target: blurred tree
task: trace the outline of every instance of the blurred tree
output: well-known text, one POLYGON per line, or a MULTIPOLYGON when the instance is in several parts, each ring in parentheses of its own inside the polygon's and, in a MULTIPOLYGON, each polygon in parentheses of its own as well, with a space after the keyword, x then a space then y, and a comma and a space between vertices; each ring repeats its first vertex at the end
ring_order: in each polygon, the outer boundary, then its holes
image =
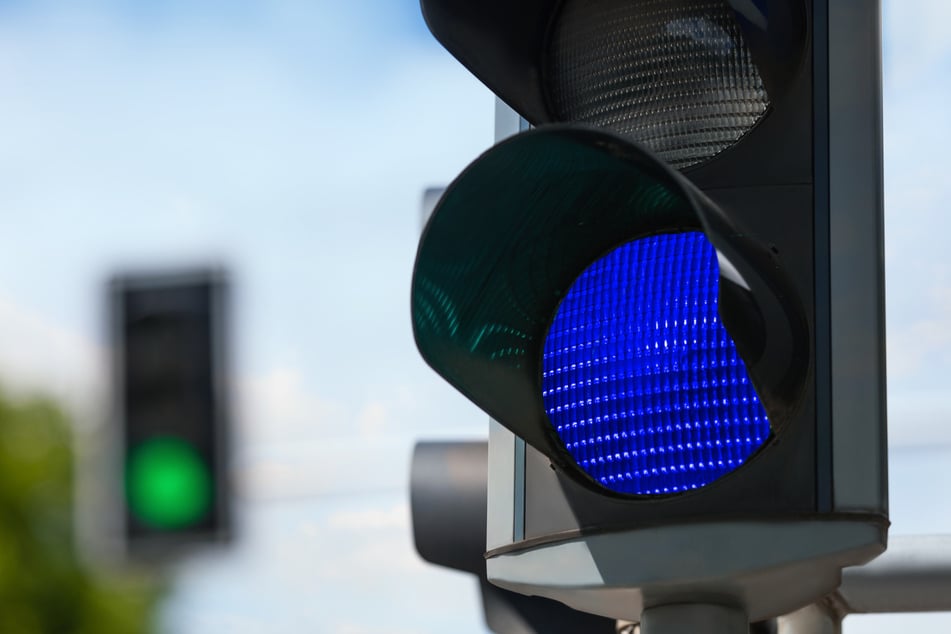
POLYGON ((159 595, 156 584, 147 576, 94 570, 80 561, 75 547, 73 526, 74 462, 70 428, 64 413, 50 401, 39 399, 16 401, 0 394, 0 632, 22 634, 134 634, 151 631, 151 617, 159 595))

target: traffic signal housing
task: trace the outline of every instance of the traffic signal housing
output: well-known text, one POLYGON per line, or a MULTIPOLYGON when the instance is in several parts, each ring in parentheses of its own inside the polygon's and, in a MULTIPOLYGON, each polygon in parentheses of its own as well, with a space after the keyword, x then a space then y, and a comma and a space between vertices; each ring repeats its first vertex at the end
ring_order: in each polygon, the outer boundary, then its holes
POLYGON ((116 277, 111 284, 111 305, 114 358, 113 367, 122 487, 122 526, 125 548, 131 556, 167 555, 170 551, 225 539, 230 531, 230 501, 227 475, 228 443, 228 405, 225 346, 225 311, 228 289, 224 274, 212 269, 183 273, 116 277))
POLYGON ((536 129, 506 138, 474 162, 446 189, 421 238, 412 285, 413 331, 422 356, 435 370, 515 436, 495 428, 489 448, 505 458, 490 474, 489 526, 488 577, 503 587, 556 598, 583 610, 634 620, 651 604, 708 596, 742 604, 754 620, 797 608, 836 588, 841 567, 865 562, 884 548, 887 525, 882 225, 879 6, 843 0, 539 0, 521 3, 421 0, 424 16, 437 39, 536 129))
POLYGON ((487 581, 484 555, 486 534, 488 451, 486 442, 419 442, 414 448, 410 483, 413 532, 416 549, 422 558, 436 565, 473 574, 478 578, 486 624, 494 634, 616 634, 615 620, 576 611, 550 599, 526 596, 494 586, 487 581))

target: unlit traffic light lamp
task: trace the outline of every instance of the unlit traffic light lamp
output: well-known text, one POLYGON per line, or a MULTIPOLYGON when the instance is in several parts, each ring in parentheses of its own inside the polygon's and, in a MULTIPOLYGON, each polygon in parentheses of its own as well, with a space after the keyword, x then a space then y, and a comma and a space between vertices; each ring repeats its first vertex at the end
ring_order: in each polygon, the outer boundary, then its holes
POLYGON ((221 272, 205 270, 186 273, 124 276, 112 282, 113 335, 115 344, 114 371, 123 484, 125 548, 131 556, 160 556, 204 542, 219 541, 228 537, 230 526, 228 481, 226 475, 228 417, 224 319, 226 284, 221 272))
POLYGON ((421 238, 411 290, 414 332, 421 355, 439 374, 516 436, 494 433, 490 445, 489 527, 487 560, 489 580, 509 589, 555 598, 579 609, 633 621, 655 604, 704 600, 740 606, 752 620, 772 617, 815 600, 836 587, 842 567, 863 563, 884 549, 887 525, 883 313, 879 6, 875 3, 832 0, 537 0, 521 3, 422 0, 423 14, 438 40, 536 129, 507 138, 476 160, 446 189, 421 238))

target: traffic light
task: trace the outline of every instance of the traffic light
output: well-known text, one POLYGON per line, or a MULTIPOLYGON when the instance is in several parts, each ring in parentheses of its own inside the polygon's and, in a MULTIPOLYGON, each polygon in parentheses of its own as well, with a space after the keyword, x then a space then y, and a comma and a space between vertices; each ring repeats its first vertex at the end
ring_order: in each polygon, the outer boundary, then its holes
POLYGON ((490 452, 502 456, 489 475, 487 578, 503 587, 557 599, 582 610, 637 621, 644 609, 673 602, 715 602, 741 606, 752 621, 772 617, 805 605, 836 588, 842 567, 863 563, 885 549, 887 524, 881 163, 880 6, 870 0, 534 0, 514 6, 503 1, 421 0, 423 13, 435 38, 534 128, 505 139, 478 158, 446 189, 421 238, 412 283, 412 318, 417 347, 429 365, 500 424, 490 436, 490 452))
POLYGON ((420 442, 414 448, 411 476, 411 505, 414 542, 421 557, 434 564, 473 574, 478 578, 486 623, 491 631, 497 634, 616 634, 615 620, 579 612, 549 599, 526 596, 499 588, 487 582, 483 553, 486 540, 487 442, 420 442))
POLYGON ((215 271, 196 271, 182 274, 125 276, 114 279, 111 288, 112 328, 114 347, 114 380, 122 473, 124 542, 131 555, 169 554, 169 550, 226 538, 230 528, 228 485, 226 475, 228 422, 224 319, 227 288, 224 275, 215 271))

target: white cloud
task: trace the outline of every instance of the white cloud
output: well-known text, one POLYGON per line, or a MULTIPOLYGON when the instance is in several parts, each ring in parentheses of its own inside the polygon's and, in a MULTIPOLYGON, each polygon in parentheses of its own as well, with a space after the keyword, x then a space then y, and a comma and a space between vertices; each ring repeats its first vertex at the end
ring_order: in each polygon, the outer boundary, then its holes
POLYGON ((319 570, 327 583, 344 582, 369 589, 376 585, 379 591, 384 591, 393 577, 406 577, 426 572, 431 566, 423 561, 414 551, 412 543, 405 539, 406 534, 395 534, 389 531, 381 534, 371 540, 363 541, 338 560, 325 560, 319 570), (368 579, 369 571, 384 571, 388 578, 368 579))
POLYGON ((355 510, 342 510, 331 514, 327 520, 327 525, 331 528, 337 530, 385 530, 392 529, 404 532, 410 525, 409 505, 405 501, 385 509, 372 508, 355 510))
POLYGON ((889 427, 890 444, 895 447, 935 444, 947 446, 951 439, 951 407, 946 396, 951 392, 951 266, 945 237, 951 232, 951 217, 947 212, 947 201, 951 199, 951 180, 947 179, 951 126, 943 125, 947 118, 945 105, 951 97, 951 40, 947 36, 947 24, 951 23, 951 5, 941 0, 889 1, 885 6, 885 92, 884 96, 886 307, 889 427))
MULTIPOLYGON (((918 318, 906 317, 904 321, 900 321, 890 329, 887 350, 888 374, 889 378, 896 381, 901 381, 938 368, 951 372, 951 287, 932 288, 927 300, 917 307, 918 318)), ((946 375, 945 379, 951 381, 951 375, 946 375)))
POLYGON ((360 436, 365 437, 379 436, 387 427, 388 413, 385 405, 377 401, 373 401, 364 405, 357 416, 357 430, 360 436))
POLYGON ((250 447, 269 442, 301 442, 339 434, 349 415, 346 408, 342 403, 320 398, 305 387, 300 368, 273 368, 261 374, 242 381, 240 389, 242 432, 242 440, 250 447))
POLYGON ((21 394, 35 394, 53 397, 64 404, 85 423, 95 422, 107 414, 104 407, 107 385, 106 353, 92 341, 50 320, 43 315, 17 303, 9 297, 0 296, 0 387, 21 394))
POLYGON ((263 609, 271 632, 297 632, 304 624, 311 631, 332 632, 339 627, 357 631, 378 626, 382 614, 389 629, 408 629, 415 632, 485 632, 474 577, 425 564, 414 552, 404 492, 386 494, 341 496, 282 504, 259 505, 246 509, 240 540, 226 557, 186 562, 174 602, 167 606, 176 634, 199 632, 201 623, 214 623, 219 612, 237 616, 253 625, 263 609))
POLYGON ((363 494, 374 491, 390 491, 403 488, 408 480, 413 439, 409 433, 368 439, 351 436, 341 436, 296 443, 292 442, 261 447, 248 447, 238 458, 236 469, 241 491, 249 500, 263 501, 313 497, 318 496, 363 494))
MULTIPOLYGON (((433 402, 414 396, 430 392, 430 383, 415 385, 404 381, 405 377, 397 377, 398 382, 381 393, 348 401, 323 397, 305 383, 304 368, 283 367, 241 381, 239 390, 242 406, 239 412, 240 427, 236 445, 235 476, 241 494, 252 500, 268 500, 391 489, 404 486, 408 478, 412 448, 416 438, 485 438, 486 426, 481 414, 476 414, 476 425, 433 425, 431 413, 421 405, 433 406, 433 402)), ((436 387, 453 397, 451 389, 437 383, 436 387)))
POLYGON ((378 504, 390 497, 377 494, 367 498, 354 497, 337 502, 329 501, 321 505, 322 512, 308 514, 292 522, 284 529, 285 539, 273 542, 269 547, 271 557, 280 559, 281 574, 294 574, 321 584, 343 583, 366 586, 376 583, 385 587, 393 577, 415 573, 425 569, 426 565, 415 553, 411 535, 408 504, 403 500, 383 506, 378 504), (377 570, 381 579, 374 581, 367 577, 368 570, 377 570), (309 557, 301 557, 302 552, 310 553, 309 557), (296 544, 298 548, 287 548, 291 544, 296 544))
POLYGON ((887 88, 894 96, 904 90, 936 88, 941 91, 941 75, 935 76, 932 71, 951 60, 951 41, 948 37, 948 26, 951 22, 951 5, 944 0, 889 0, 885 3, 883 28, 885 44, 887 88))
MULTIPOLYGON (((332 634, 379 634, 381 629, 385 629, 388 634, 419 634, 416 630, 400 628, 398 624, 394 628, 389 625, 373 624, 365 625, 348 622, 335 624, 331 629, 332 634)), ((385 621, 382 617, 379 621, 385 621)))
POLYGON ((948 389, 920 389, 906 388, 889 395, 888 404, 888 428, 889 446, 894 449, 901 449, 913 447, 920 448, 924 447, 951 450, 951 403, 948 389))

